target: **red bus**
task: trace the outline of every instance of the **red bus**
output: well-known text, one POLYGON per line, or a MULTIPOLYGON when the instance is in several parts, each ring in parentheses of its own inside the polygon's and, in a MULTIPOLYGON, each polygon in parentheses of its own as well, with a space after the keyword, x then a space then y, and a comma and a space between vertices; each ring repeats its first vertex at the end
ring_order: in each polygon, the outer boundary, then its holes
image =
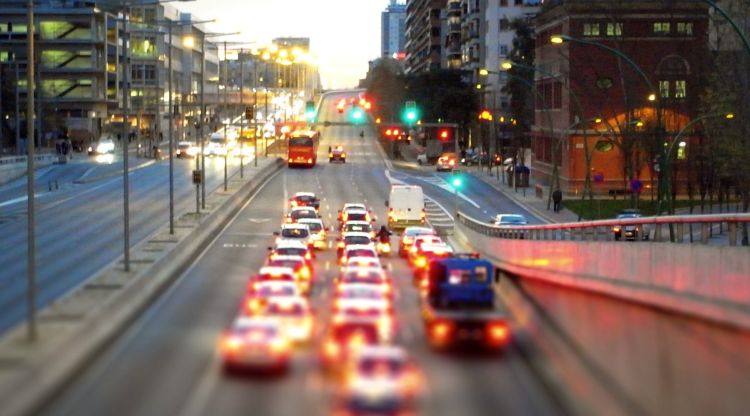
POLYGON ((317 161, 317 152, 320 139, 320 133, 315 131, 305 130, 292 132, 288 140, 288 166, 303 166, 314 167, 317 161))

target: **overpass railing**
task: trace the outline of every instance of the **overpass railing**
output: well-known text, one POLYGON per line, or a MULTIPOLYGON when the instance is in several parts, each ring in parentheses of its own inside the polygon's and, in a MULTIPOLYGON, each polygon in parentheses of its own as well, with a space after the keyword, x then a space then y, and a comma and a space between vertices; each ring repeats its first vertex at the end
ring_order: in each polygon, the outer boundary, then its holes
POLYGON ((683 243, 687 241, 708 244, 711 237, 716 233, 722 233, 726 230, 729 245, 736 246, 738 242, 738 233, 742 231, 743 245, 747 245, 748 227, 750 220, 750 214, 745 213, 729 214, 685 215, 646 217, 589 221, 518 226, 499 226, 473 218, 460 211, 456 216, 459 223, 481 234, 494 238, 540 240, 599 241, 613 241, 617 232, 624 236, 625 226, 635 226, 637 231, 634 239, 658 242, 670 242, 683 243))

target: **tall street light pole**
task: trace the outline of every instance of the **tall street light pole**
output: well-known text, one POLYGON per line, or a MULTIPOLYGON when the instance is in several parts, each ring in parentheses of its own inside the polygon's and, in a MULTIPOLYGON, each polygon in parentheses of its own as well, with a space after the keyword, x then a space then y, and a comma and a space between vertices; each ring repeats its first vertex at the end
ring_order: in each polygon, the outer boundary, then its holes
POLYGON ((244 178, 244 136, 243 138, 244 128, 243 130, 244 123, 242 119, 243 115, 247 116, 244 110, 244 78, 243 53, 243 49, 240 49, 238 57, 240 70, 240 110, 241 108, 240 118, 240 178, 244 178))
POLYGON ((123 156, 123 212, 124 239, 123 237, 124 251, 123 261, 125 273, 130 271, 130 254, 129 250, 130 246, 129 223, 129 182, 128 167, 129 163, 128 158, 129 136, 129 97, 130 93, 129 89, 130 77, 129 54, 130 42, 128 23, 128 7, 122 8, 123 16, 123 61, 122 65, 123 71, 122 89, 123 103, 123 131, 121 141, 123 156))
POLYGON ((27 129, 26 145, 27 149, 27 229, 27 315, 27 336, 29 341, 33 341, 37 338, 36 319, 36 278, 35 247, 35 205, 34 190, 35 186, 34 167, 35 148, 34 111, 35 105, 34 94, 35 90, 34 71, 35 64, 34 47, 34 7, 33 0, 28 0, 27 5, 27 69, 26 73, 27 91, 26 121, 27 129))
POLYGON ((173 154, 174 113, 172 95, 173 80, 172 59, 172 32, 173 34, 171 19, 168 23, 168 43, 167 47, 168 61, 168 88, 167 86, 168 96, 169 126, 168 131, 169 139, 169 233, 174 235, 174 195, 173 172, 174 167, 173 154))
MULTIPOLYGON (((228 42, 224 41, 224 85, 224 112, 229 113, 228 108, 228 93, 227 88, 228 84, 227 80, 228 76, 227 45, 228 42)), ((224 140, 225 144, 224 155, 224 186, 223 188, 225 192, 228 190, 228 179, 227 156, 228 150, 226 144, 228 144, 228 137, 227 132, 228 122, 224 122, 223 131, 224 129, 224 140)), ((223 112, 221 116, 224 116, 223 112)))

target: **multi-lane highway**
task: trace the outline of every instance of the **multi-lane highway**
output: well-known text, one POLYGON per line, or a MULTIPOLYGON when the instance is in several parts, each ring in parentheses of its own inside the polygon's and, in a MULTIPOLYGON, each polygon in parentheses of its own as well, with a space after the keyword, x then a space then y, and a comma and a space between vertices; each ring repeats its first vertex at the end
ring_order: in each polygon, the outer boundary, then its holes
MULTIPOLYGON (((43 414, 56 415, 98 414, 121 415, 207 414, 320 415, 329 413, 333 383, 319 372, 316 352, 320 328, 313 344, 296 352, 290 374, 276 378, 231 378, 223 375, 217 355, 217 341, 237 312, 248 277, 262 265, 274 231, 278 229, 289 196, 298 191, 313 191, 320 197, 322 218, 330 225, 335 222, 337 209, 347 202, 364 202, 373 208, 380 224, 385 217, 385 204, 390 184, 381 155, 370 129, 350 126, 332 126, 322 129, 319 164, 313 169, 286 169, 275 176, 257 193, 172 288, 147 310, 141 318, 103 353, 47 407, 43 414), (344 165, 327 163, 327 147, 334 144, 344 144, 350 159, 344 165), (365 139, 359 139, 359 130, 365 130, 365 139)), ((409 350, 425 374, 427 392, 421 411, 429 415, 538 414, 561 414, 563 410, 533 374, 513 348, 503 354, 476 358, 457 357, 434 353, 426 346, 418 306, 417 294, 411 284, 411 275, 404 260, 395 257, 384 260, 397 285, 396 313, 399 329, 397 341, 409 350)), ((311 299, 320 323, 325 322, 330 296, 330 283, 337 270, 334 250, 326 250, 317 257, 317 281, 311 299)), ((452 193, 426 184, 427 194, 441 205, 450 206, 452 193)), ((335 119, 334 94, 324 97, 320 118, 335 119)), ((418 175, 397 174, 400 181, 422 180, 418 175)))
MULTIPOLYGON (((42 168, 38 182, 36 201, 36 255, 38 290, 38 306, 42 306, 63 295, 100 269, 118 258, 123 253, 123 187, 121 174, 91 181, 102 173, 117 173, 113 167, 97 166, 95 161, 42 168), (57 179, 59 189, 49 192, 47 182, 57 179)), ((0 265, 0 332, 6 331, 24 317, 27 267, 26 256, 27 225, 26 221, 25 180, 19 180, 1 188, 0 225, 0 265)), ((136 244, 168 222, 168 160, 164 160, 130 172, 130 242, 136 244)), ((176 159, 174 173, 175 213, 195 208, 195 189, 191 182, 191 172, 196 161, 188 159, 176 159)), ((207 192, 223 184, 223 159, 209 159, 206 164, 207 192)), ((229 176, 238 173, 239 161, 229 158, 229 176)), ((244 163, 253 163, 249 157, 244 163)))

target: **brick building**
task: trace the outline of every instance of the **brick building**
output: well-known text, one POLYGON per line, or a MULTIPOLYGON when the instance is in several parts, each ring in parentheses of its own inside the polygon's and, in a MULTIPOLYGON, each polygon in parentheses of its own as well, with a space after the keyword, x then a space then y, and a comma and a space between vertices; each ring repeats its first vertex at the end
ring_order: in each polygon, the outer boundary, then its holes
POLYGON ((547 0, 537 19, 536 71, 535 82, 541 97, 537 99, 532 140, 532 175, 540 184, 554 183, 554 158, 560 164, 559 181, 562 191, 573 195, 583 191, 586 171, 590 169, 594 193, 605 193, 614 189, 626 189, 637 178, 647 193, 653 186, 656 175, 655 161, 665 142, 669 142, 679 129, 696 116, 708 50, 708 9, 702 2, 594 0, 547 0), (632 59, 632 65, 613 52, 590 42, 600 43, 632 59), (565 35, 572 38, 559 45, 551 41, 552 35, 565 35), (650 102, 647 97, 654 92, 658 99, 650 102), (590 165, 585 161, 590 154, 590 165))

